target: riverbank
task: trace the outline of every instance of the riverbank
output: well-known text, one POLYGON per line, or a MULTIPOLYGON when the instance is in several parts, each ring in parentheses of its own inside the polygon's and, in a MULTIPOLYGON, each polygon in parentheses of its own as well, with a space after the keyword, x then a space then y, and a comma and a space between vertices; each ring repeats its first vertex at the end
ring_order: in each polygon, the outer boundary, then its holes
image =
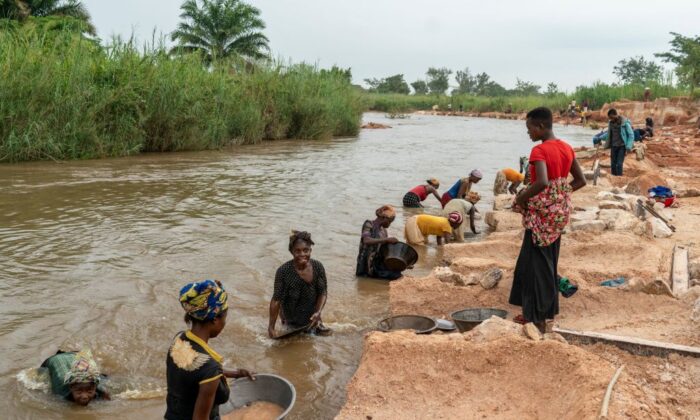
POLYGON ((254 67, 233 62, 207 69, 198 56, 171 57, 163 46, 151 46, 143 50, 132 42, 115 41, 104 47, 71 32, 58 30, 45 33, 0 30, 0 112, 4 121, 0 126, 0 162, 84 159, 125 156, 146 152, 161 152, 221 149, 231 145, 259 143, 263 140, 292 139, 328 139, 334 136, 354 136, 359 132, 361 116, 364 106, 360 95, 341 72, 321 70, 305 64, 291 65, 259 64, 254 67))
MULTIPOLYGON (((527 336, 519 324, 493 319, 468 333, 432 334, 425 337, 406 332, 384 333, 372 332, 366 336, 362 361, 348 388, 348 399, 338 419, 443 418, 597 418, 606 387, 617 368, 626 365, 611 398, 609 418, 693 418, 700 410, 700 359, 673 354, 666 357, 632 354, 607 344, 575 345, 557 334, 527 336)), ((645 160, 635 160, 633 153, 625 160, 625 177, 610 178, 605 172, 609 162, 608 154, 583 149, 578 152, 582 166, 589 171, 597 158, 605 169, 596 186, 590 184, 574 195, 575 212, 567 233, 563 236, 559 272, 579 286, 579 292, 569 299, 560 298, 561 310, 554 327, 700 347, 700 247, 697 243, 697 232, 700 227, 700 181, 694 174, 700 163, 700 134, 693 124, 657 128, 656 138, 646 144, 645 160), (671 186, 678 194, 680 207, 660 210, 677 229, 673 232, 647 213, 644 219, 635 218, 633 202, 649 187, 661 183, 671 186), (689 253, 689 292, 675 290, 670 281, 675 246, 685 246, 689 253), (623 276, 627 284, 615 288, 600 286, 601 281, 623 276)), ((494 307, 508 310, 510 320, 520 309, 507 304, 515 263, 523 236, 518 215, 507 209, 509 197, 495 197, 495 209, 484 217, 494 230, 484 241, 446 246, 443 264, 457 275, 444 277, 435 271, 424 278, 405 277, 390 284, 390 311, 394 314, 416 314, 448 318, 451 312, 468 307, 494 307), (453 280, 492 268, 503 270, 503 277, 496 287, 487 290, 478 285, 464 286, 453 280)))

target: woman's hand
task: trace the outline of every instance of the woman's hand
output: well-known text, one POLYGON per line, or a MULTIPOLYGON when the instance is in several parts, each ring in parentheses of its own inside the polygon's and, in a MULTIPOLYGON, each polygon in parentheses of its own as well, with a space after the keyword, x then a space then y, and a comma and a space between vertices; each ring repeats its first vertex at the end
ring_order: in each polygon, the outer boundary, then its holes
POLYGON ((391 244, 395 244, 399 242, 399 240, 397 238, 393 237, 389 237, 385 239, 385 243, 391 244))
POLYGON ((310 327, 313 327, 317 325, 321 320, 321 315, 320 310, 319 312, 315 312, 310 318, 310 327))
POLYGON ((522 210, 526 210, 528 206, 528 203, 522 191, 516 198, 516 202, 517 206, 521 208, 522 210))
POLYGON ((255 379, 254 375, 257 373, 244 369, 236 369, 232 370, 224 370, 224 376, 228 378, 238 378, 247 377, 252 380, 256 380, 255 379))

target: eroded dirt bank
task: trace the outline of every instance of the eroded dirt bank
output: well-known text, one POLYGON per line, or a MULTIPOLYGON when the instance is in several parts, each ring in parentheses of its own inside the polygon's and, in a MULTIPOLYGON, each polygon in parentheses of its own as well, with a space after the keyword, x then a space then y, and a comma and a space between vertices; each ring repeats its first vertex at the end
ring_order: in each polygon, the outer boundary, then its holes
MULTIPOLYGON (((510 197, 495 197, 494 211, 484 216, 493 231, 485 241, 447 246, 443 266, 424 278, 406 277, 391 284, 390 307, 393 314, 419 314, 448 319, 451 312, 468 307, 489 307, 505 309, 510 313, 506 321, 493 318, 468 333, 417 335, 409 332, 371 333, 366 337, 362 361, 348 388, 348 399, 338 419, 505 418, 597 418, 607 385, 618 367, 625 366, 612 395, 609 418, 697 418, 700 411, 700 359, 675 355, 664 357, 634 355, 607 344, 583 345, 568 344, 559 334, 527 335, 523 327, 509 320, 520 311, 507 303, 522 236, 519 216, 509 210, 510 197), (495 287, 487 289, 470 280, 495 267, 504 273, 495 287)), ((625 161, 625 176, 612 179, 605 174, 609 166, 608 153, 591 150, 579 150, 580 161, 591 177, 593 163, 598 159, 604 169, 596 187, 591 184, 573 195, 576 208, 562 242, 559 272, 579 286, 579 291, 569 299, 561 298, 556 327, 584 331, 591 331, 700 347, 700 210, 700 179, 695 173, 700 166, 700 134, 693 124, 660 128, 654 141, 647 142, 643 161, 630 154, 625 161), (656 208, 676 228, 675 232, 647 212, 638 216, 636 203, 651 185, 670 185, 678 195, 678 208, 656 208), (689 291, 675 292, 670 281, 674 246, 683 245, 689 250, 689 291), (626 284, 616 287, 601 286, 599 282, 624 276, 626 284)))

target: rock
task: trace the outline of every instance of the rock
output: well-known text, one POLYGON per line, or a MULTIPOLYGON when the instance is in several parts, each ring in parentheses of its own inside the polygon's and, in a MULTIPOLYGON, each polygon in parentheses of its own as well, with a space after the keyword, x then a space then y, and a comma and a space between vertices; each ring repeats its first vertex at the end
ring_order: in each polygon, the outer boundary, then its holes
POLYGON ((512 203, 514 199, 514 196, 507 194, 502 194, 494 196, 493 210, 497 211, 504 210, 512 208, 512 203))
POLYGON ((570 225, 572 231, 578 231, 599 232, 603 232, 606 228, 606 222, 599 220, 593 220, 591 221, 581 221, 575 222, 570 225))
POLYGON ((522 326, 515 323, 493 315, 492 317, 484 321, 468 332, 464 333, 464 339, 476 342, 486 342, 495 340, 507 335, 511 335, 524 336, 522 326))
POLYGON ((464 281, 464 285, 467 286, 479 284, 479 279, 477 275, 472 273, 467 276, 463 276, 464 281))
POLYGON ((485 289, 490 289, 496 286, 498 282, 502 279, 503 275, 503 271, 498 268, 494 268, 488 270, 482 274, 479 280, 480 285, 485 289))
POLYGON ((627 210, 628 208, 627 204, 624 202, 617 201, 613 200, 600 201, 599 206, 601 210, 606 209, 612 209, 627 210))
POLYGON ((465 282, 462 275, 458 273, 454 272, 448 267, 436 267, 433 271, 433 275, 442 282, 454 284, 464 284, 465 282))
POLYGON ((669 372, 662 372, 659 378, 661 382, 667 383, 673 381, 673 375, 669 372))
POLYGON ((700 298, 695 301, 691 315, 691 319, 695 322, 700 322, 700 298))
POLYGON ((621 286, 621 288, 634 292, 638 292, 642 291, 646 284, 646 282, 641 279, 636 277, 631 277, 625 284, 621 286))
POLYGON ((682 294, 682 295, 678 297, 684 302, 691 303, 695 301, 700 298, 700 286, 691 286, 693 287, 689 287, 687 291, 682 294))
POLYGON ((647 221, 650 225, 651 232, 651 236, 655 238, 667 238, 673 235, 673 232, 664 222, 654 217, 647 221))
POLYGON ((630 194, 641 195, 646 196, 649 189, 655 186, 659 185, 664 186, 668 185, 667 180, 663 177, 657 174, 645 174, 631 180, 624 191, 630 194))
POLYGON ((596 220, 598 217, 598 212, 590 211, 577 211, 573 213, 572 213, 570 217, 570 221, 572 222, 596 220))
POLYGON ((630 213, 623 210, 605 209, 600 211, 597 219, 605 222, 607 229, 625 231, 633 231, 640 223, 640 221, 630 213))
POLYGON ((647 284, 642 288, 642 292, 653 295, 666 295, 672 297, 674 296, 671 290, 669 284, 662 280, 658 279, 647 284))
POLYGON ((694 257, 689 261, 688 266, 689 278, 693 279, 697 279, 700 278, 700 257, 694 257))
POLYGON ((622 189, 618 187, 614 187, 611 189, 611 193, 615 194, 619 194, 624 192, 623 189, 622 189))
POLYGON ((533 340, 538 341, 542 340, 542 334, 538 328, 532 323, 528 323, 524 325, 523 326, 524 335, 533 340))
POLYGON ((549 333, 545 333, 544 335, 544 339, 547 340, 553 340, 558 341, 564 344, 568 344, 568 342, 562 335, 558 333, 551 332, 549 333))
POLYGON ((596 195, 596 199, 599 201, 614 200, 615 198, 613 193, 608 191, 601 191, 596 195))
POLYGON ((699 197, 700 195, 700 189, 694 188, 689 188, 686 190, 681 194, 678 195, 682 198, 699 197))
POLYGON ((518 213, 510 211, 492 211, 485 214, 485 221, 494 231, 499 232, 513 230, 520 230, 522 227, 522 216, 518 213))
POLYGON ((689 284, 691 287, 700 286, 700 279, 697 278, 689 280, 689 284))

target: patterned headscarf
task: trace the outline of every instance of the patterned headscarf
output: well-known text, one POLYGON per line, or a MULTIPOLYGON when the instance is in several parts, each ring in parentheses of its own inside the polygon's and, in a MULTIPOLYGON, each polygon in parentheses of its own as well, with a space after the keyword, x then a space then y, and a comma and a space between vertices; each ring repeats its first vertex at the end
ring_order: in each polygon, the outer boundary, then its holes
POLYGON ((388 218, 390 219, 395 217, 396 216, 396 212, 394 207, 390 205, 384 205, 376 210, 375 213, 377 217, 381 217, 388 218))
POLYGON ((479 179, 483 178, 483 176, 482 172, 478 169, 475 169, 471 171, 470 176, 475 178, 479 178, 479 179))
POLYGON ((180 303, 188 315, 193 318, 200 321, 211 321, 219 314, 228 308, 227 299, 227 294, 219 282, 211 280, 206 280, 199 282, 189 283, 180 290, 180 303))
POLYGON ((94 359, 90 350, 86 349, 76 354, 76 357, 70 369, 66 374, 64 378, 64 383, 70 385, 76 384, 91 383, 99 384, 100 378, 100 374, 98 366, 94 359))
POLYGON ((452 223, 457 224, 461 224, 463 220, 463 219, 462 215, 458 212, 450 212, 448 216, 448 220, 452 223))
POLYGON ((434 187, 435 189, 439 188, 440 184, 439 180, 436 178, 431 178, 427 180, 427 183, 434 187))

